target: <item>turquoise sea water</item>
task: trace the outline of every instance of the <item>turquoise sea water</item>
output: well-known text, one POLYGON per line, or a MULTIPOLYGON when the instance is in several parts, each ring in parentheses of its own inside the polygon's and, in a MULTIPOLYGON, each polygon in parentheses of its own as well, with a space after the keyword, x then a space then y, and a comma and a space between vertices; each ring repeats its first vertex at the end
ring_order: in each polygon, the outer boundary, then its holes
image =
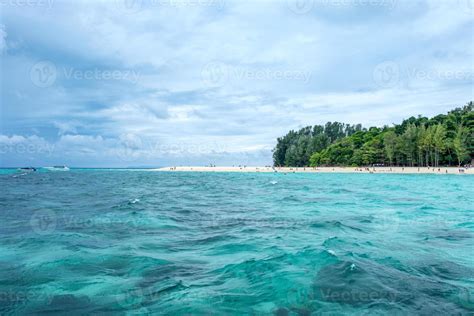
POLYGON ((449 175, 299 174, 167 173, 138 170, 73 170, 69 172, 39 172, 21 175, 13 170, 2 170, 0 177, 0 314, 66 313, 71 314, 268 315, 410 315, 468 315, 474 312, 474 177, 449 175))

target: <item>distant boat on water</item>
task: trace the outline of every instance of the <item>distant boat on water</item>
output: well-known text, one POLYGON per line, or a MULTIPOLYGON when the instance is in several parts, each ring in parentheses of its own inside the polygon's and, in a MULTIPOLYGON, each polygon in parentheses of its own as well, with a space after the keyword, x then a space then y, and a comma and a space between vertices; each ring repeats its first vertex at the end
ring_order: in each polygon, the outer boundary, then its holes
POLYGON ((66 166, 62 165, 63 166, 56 166, 48 167, 44 167, 44 169, 51 171, 68 171, 71 169, 66 166))
POLYGON ((37 171, 37 169, 33 167, 21 167, 23 168, 18 168, 18 171, 27 172, 33 172, 37 171))

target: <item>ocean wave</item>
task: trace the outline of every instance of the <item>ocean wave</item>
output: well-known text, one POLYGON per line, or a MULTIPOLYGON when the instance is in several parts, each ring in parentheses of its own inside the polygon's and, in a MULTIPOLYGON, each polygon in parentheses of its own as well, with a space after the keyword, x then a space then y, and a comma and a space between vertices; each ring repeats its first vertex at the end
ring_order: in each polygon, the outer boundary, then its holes
POLYGON ((468 315, 474 308, 472 301, 472 266, 469 255, 472 251, 473 230, 472 213, 474 183, 467 177, 446 177, 379 175, 371 177, 337 174, 293 174, 165 173, 135 171, 72 170, 63 174, 39 172, 15 179, 8 175, 0 176, 0 244, 1 314, 63 313, 67 310, 74 314, 189 314, 213 315, 252 314, 256 315, 289 314, 361 315, 365 313, 410 315, 417 314, 445 314, 468 315))

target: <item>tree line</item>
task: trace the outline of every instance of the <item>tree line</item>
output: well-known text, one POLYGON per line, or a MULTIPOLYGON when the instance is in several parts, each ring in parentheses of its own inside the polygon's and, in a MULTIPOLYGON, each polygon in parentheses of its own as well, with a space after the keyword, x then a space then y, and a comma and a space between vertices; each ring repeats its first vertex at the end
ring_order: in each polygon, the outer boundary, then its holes
POLYGON ((274 166, 289 166, 293 167, 316 166, 359 166, 382 165, 413 166, 460 166, 474 161, 474 105, 472 101, 462 107, 456 108, 446 114, 441 114, 431 118, 421 116, 408 118, 399 125, 378 127, 363 128, 361 124, 353 125, 336 122, 329 122, 324 125, 307 126, 297 131, 291 130, 284 136, 277 139, 277 143, 273 151, 274 166))

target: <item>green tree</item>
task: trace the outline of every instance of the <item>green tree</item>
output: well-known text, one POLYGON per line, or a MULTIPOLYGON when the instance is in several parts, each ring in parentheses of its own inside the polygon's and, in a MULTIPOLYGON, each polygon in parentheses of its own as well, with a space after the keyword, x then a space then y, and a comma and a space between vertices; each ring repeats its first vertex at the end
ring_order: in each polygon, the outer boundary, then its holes
POLYGON ((425 139, 427 136, 427 131, 424 123, 422 125, 418 127, 417 143, 418 159, 418 165, 423 167, 424 163, 424 155, 426 150, 425 145, 425 139))
POLYGON ((453 141, 453 147, 457 157, 458 162, 458 166, 462 166, 461 165, 468 156, 468 150, 466 145, 467 139, 467 130, 461 125, 459 125, 456 132, 455 137, 453 141))
POLYGON ((429 126, 426 130, 426 132, 424 140, 425 156, 426 160, 426 164, 427 166, 432 165, 433 167, 434 163, 433 154, 434 144, 435 126, 429 126))
POLYGON ((318 152, 315 152, 310 158, 310 166, 312 167, 316 167, 321 165, 321 156, 322 154, 318 152))
POLYGON ((307 126, 297 131, 291 130, 284 136, 277 139, 277 143, 273 152, 274 165, 279 166, 335 165, 367 165, 379 163, 385 163, 401 165, 436 166, 443 164, 451 165, 455 163, 460 164, 471 159, 474 164, 474 104, 471 102, 466 105, 436 116, 429 119, 420 115, 411 117, 392 127, 385 126, 381 128, 373 127, 366 129, 359 125, 352 125, 336 122, 329 122, 324 125, 307 126))
POLYGON ((471 164, 474 165, 474 113, 473 109, 474 105, 471 101, 467 106, 469 110, 467 112, 462 118, 462 123, 464 127, 465 125, 467 136, 467 141, 466 143, 469 156, 470 156, 471 164))
POLYGON ((407 163, 409 163, 412 167, 414 164, 416 155, 417 147, 417 128, 413 123, 409 123, 406 128, 404 133, 402 135, 402 144, 401 148, 403 153, 406 158, 407 163))
POLYGON ((440 154, 444 153, 444 151, 446 148, 446 128, 441 124, 436 125, 436 126, 434 130, 433 137, 433 143, 435 158, 435 166, 439 166, 439 164, 440 154))
POLYGON ((385 153, 389 161, 389 164, 392 166, 396 151, 397 137, 396 133, 394 131, 390 130, 384 134, 384 147, 385 153))

